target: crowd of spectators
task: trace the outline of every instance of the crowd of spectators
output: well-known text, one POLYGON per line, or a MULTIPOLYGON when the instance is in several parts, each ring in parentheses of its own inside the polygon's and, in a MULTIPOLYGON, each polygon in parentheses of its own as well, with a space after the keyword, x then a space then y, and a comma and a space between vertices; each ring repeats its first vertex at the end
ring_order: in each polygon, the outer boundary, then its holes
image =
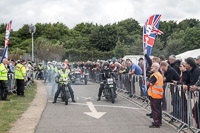
POLYGON ((29 81, 33 81, 33 75, 34 67, 33 63, 29 60, 25 61, 26 60, 17 60, 17 61, 13 59, 4 59, 2 63, 1 64, 5 70, 3 70, 7 76, 8 77, 0 81, 4 81, 0 84, 4 86, 1 87, 0 95, 1 93, 1 100, 9 101, 9 99, 7 99, 7 94, 10 93, 17 93, 18 96, 25 96, 24 93, 24 88, 27 84, 29 81), (17 69, 17 65, 19 65, 20 63, 22 67, 17 71, 21 71, 23 67, 24 71, 25 75, 20 79, 17 79, 16 74, 17 69), (4 98, 5 96, 6 94, 6 98, 4 98), (22 91, 22 95, 21 93, 22 91))
MULTIPOLYGON (((175 85, 182 85, 183 89, 183 94, 187 91, 191 93, 200 93, 200 57, 199 55, 196 59, 190 57, 184 60, 179 60, 173 55, 169 56, 167 61, 165 57, 166 56, 161 55, 160 57, 153 57, 152 59, 144 52, 146 60, 147 60, 147 70, 146 68, 147 77, 149 78, 152 73, 150 69, 153 63, 159 63, 160 65, 159 72, 163 75, 163 79, 164 83, 163 85, 164 91, 166 88, 166 83, 170 83, 175 85)), ((144 62, 143 57, 139 59, 137 64, 132 62, 130 59, 124 60, 120 58, 121 59, 109 60, 108 61, 110 64, 110 68, 119 75, 121 74, 136 75, 143 75, 143 66, 144 62)), ((79 67, 84 70, 85 69, 92 71, 100 71, 102 67, 102 65, 104 61, 98 60, 95 62, 90 62, 92 61, 84 62, 77 62, 77 67, 79 67)), ((162 103, 162 110, 166 110, 167 106, 165 94, 164 95, 162 103)), ((198 117, 200 114, 200 97, 198 97, 198 102, 196 106, 197 107, 197 111, 198 117)), ((172 103, 167 103, 172 105, 174 107, 174 111, 179 112, 180 112, 178 109, 178 105, 173 105, 174 104, 178 104, 176 102, 172 103)), ((199 122, 200 118, 196 117, 195 116, 195 120, 197 124, 198 129, 199 127, 199 122)), ((172 101, 176 100, 177 98, 175 94, 172 94, 172 101)), ((186 97, 183 97, 184 100, 187 101, 186 97)), ((185 107, 188 106, 186 102, 185 101, 185 107)), ((184 106, 181 106, 181 108, 184 108, 184 106)), ((187 111, 185 111, 185 117, 187 111)), ((184 122, 186 122, 186 119, 184 119, 184 122)), ((173 117, 177 117, 179 116, 175 116, 173 117)))

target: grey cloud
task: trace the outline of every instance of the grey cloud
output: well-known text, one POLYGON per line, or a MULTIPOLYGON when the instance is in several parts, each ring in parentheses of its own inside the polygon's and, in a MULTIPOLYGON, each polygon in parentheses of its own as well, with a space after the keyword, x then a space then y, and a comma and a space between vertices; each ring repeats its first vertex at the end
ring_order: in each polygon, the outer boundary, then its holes
POLYGON ((179 21, 188 18, 195 18, 200 19, 200 7, 199 9, 200 1, 198 0, 156 0, 152 1, 146 0, 0 0, 0 23, 8 23, 13 18, 13 29, 16 30, 23 26, 23 24, 34 24, 38 22, 44 23, 64 22, 69 28, 73 28, 77 24, 83 22, 90 22, 102 24, 113 23, 128 18, 133 18, 137 20, 142 26, 150 15, 155 14, 162 14, 162 20, 175 20, 179 21))

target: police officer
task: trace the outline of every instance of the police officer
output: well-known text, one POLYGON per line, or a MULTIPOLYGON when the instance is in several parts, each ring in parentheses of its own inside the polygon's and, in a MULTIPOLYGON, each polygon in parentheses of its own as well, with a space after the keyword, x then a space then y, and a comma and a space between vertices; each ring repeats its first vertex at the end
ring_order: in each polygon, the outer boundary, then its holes
MULTIPOLYGON (((104 62, 103 67, 103 69, 102 67, 100 74, 101 72, 101 79, 104 81, 108 78, 112 78, 111 77, 112 74, 114 76, 111 69, 109 67, 110 64, 108 62, 104 62)), ((104 90, 104 83, 105 82, 100 82, 100 86, 98 94, 98 98, 97 101, 100 101, 101 100, 102 92, 103 88, 104 90)), ((114 86, 115 88, 115 83, 114 86)))
POLYGON ((64 78, 68 78, 68 87, 72 100, 72 102, 76 102, 74 99, 74 93, 70 83, 69 74, 69 69, 66 69, 66 65, 64 62, 61 66, 61 70, 58 71, 56 78, 60 79, 57 81, 59 81, 58 85, 58 89, 56 93, 55 94, 53 103, 56 103, 57 99, 57 98, 59 95, 62 89, 63 80, 64 78))
POLYGON ((3 59, 3 61, 0 65, 0 83, 1 95, 1 99, 5 101, 9 101, 11 100, 7 99, 8 87, 8 79, 7 74, 8 72, 5 66, 7 64, 8 60, 7 59, 3 59))
POLYGON ((22 60, 20 64, 19 62, 15 67, 15 76, 17 87, 17 96, 21 96, 24 97, 24 89, 26 78, 26 68, 24 67, 25 61, 26 60, 22 60))
POLYGON ((159 128, 161 126, 162 122, 162 111, 161 104, 163 97, 164 90, 163 89, 163 78, 160 72, 159 73, 159 69, 160 65, 157 63, 153 63, 151 67, 151 71, 154 73, 150 76, 149 82, 148 80, 147 84, 149 87, 148 91, 148 95, 150 98, 151 108, 153 116, 153 120, 152 125, 149 126, 149 128, 159 128))

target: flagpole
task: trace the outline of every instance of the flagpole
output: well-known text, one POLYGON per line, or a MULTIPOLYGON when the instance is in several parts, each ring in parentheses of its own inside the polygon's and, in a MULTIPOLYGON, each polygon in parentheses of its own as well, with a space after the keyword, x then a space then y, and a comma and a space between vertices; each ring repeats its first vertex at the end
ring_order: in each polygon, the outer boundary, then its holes
MULTIPOLYGON (((146 76, 146 60, 145 55, 144 53, 144 57, 143 70, 143 74, 144 78, 143 76, 145 84, 145 88, 146 90, 145 91, 147 91, 146 76)), ((146 49, 146 43, 144 43, 144 26, 143 28, 143 53, 146 49)), ((143 92, 145 93, 147 92, 143 92)))
POLYGON ((4 57, 8 58, 8 46, 10 35, 12 23, 12 19, 7 25, 5 37, 5 47, 3 55, 1 61, 2 64, 4 57))

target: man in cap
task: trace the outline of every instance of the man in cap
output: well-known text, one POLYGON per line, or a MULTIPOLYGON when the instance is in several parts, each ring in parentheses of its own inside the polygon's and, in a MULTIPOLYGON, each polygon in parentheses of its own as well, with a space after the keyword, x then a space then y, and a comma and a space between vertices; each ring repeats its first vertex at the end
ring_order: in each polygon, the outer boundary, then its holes
POLYGON ((26 68, 24 67, 25 61, 26 60, 22 60, 22 61, 18 63, 15 67, 15 76, 17 87, 17 96, 21 96, 24 97, 24 89, 26 78, 26 68))

